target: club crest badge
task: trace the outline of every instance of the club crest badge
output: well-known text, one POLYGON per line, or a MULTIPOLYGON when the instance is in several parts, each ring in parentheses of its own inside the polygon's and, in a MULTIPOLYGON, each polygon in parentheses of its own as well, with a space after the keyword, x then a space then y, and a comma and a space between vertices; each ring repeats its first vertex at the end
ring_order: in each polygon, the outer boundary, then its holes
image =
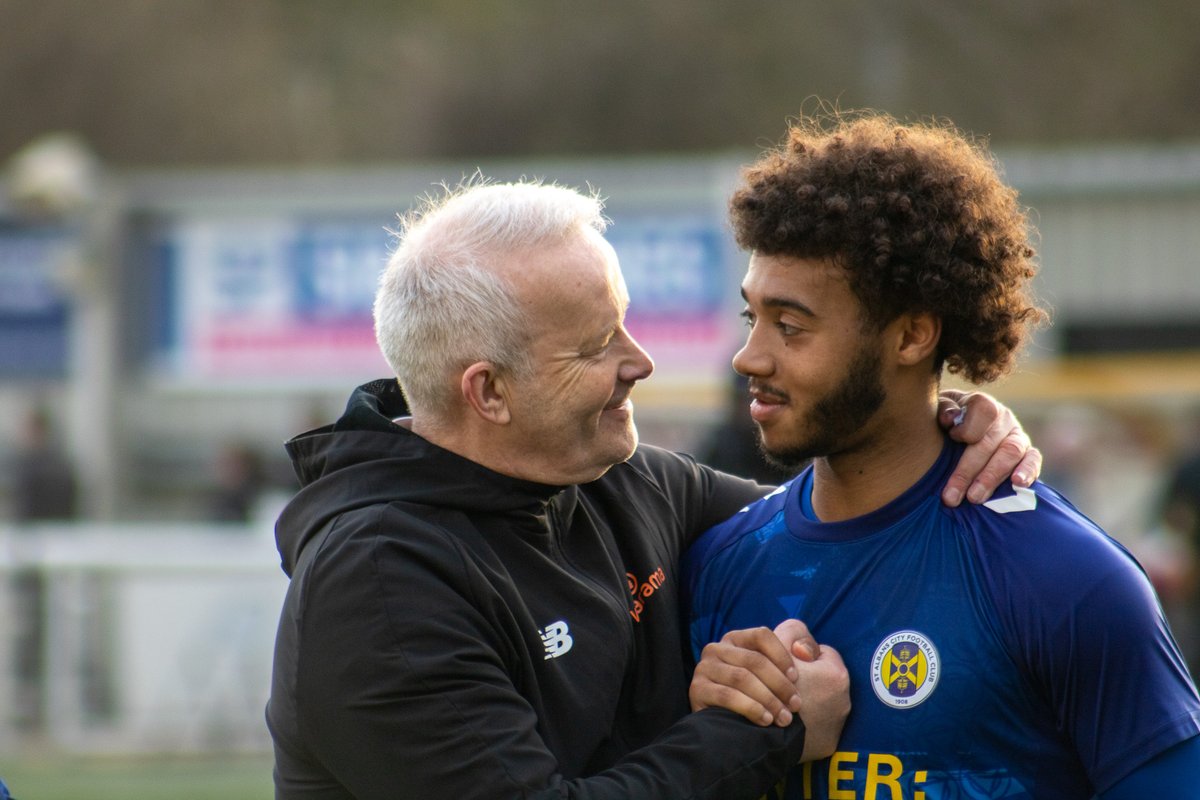
POLYGON ((915 707, 927 699, 934 690, 940 677, 940 661, 937 650, 929 639, 916 631, 907 630, 894 633, 885 638, 875 650, 871 665, 871 678, 875 694, 886 705, 900 709, 915 707))

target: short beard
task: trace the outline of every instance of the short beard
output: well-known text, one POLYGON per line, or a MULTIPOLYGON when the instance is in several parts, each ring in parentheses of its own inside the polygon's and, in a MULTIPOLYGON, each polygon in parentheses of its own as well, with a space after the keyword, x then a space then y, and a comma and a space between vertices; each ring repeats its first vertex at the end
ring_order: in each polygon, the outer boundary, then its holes
POLYGON ((887 397, 882 381, 882 361, 878 352, 869 345, 859 349, 852 360, 841 382, 816 402, 807 416, 807 426, 812 432, 809 439, 787 443, 774 449, 768 449, 763 441, 761 429, 757 430, 759 447, 767 461, 777 468, 798 472, 812 459, 834 454, 845 448, 848 439, 860 430, 879 409, 887 397))

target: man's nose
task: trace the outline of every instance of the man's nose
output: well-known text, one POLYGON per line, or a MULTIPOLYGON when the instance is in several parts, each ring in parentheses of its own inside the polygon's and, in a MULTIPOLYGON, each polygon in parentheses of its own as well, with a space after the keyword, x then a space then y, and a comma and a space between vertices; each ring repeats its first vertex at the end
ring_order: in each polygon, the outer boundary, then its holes
POLYGON ((620 376, 623 381, 634 382, 646 379, 652 374, 655 365, 651 357, 631 335, 623 327, 619 333, 625 340, 624 344, 627 350, 627 354, 622 366, 620 376))

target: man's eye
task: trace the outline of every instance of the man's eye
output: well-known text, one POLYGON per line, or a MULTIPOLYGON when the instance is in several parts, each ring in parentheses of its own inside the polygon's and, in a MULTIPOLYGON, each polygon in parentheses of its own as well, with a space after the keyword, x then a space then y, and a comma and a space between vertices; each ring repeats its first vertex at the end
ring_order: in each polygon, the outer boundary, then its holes
POLYGON ((600 356, 605 353, 611 345, 612 339, 610 338, 601 343, 588 349, 581 354, 585 356, 592 357, 600 356))

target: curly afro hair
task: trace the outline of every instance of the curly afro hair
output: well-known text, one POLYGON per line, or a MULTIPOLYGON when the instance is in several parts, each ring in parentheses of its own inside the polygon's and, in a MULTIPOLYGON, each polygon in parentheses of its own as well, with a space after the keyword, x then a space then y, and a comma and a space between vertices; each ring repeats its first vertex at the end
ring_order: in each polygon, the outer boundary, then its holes
POLYGON ((1045 322, 1048 314, 1033 303, 1029 283, 1037 271, 1028 222, 1014 190, 1002 182, 996 162, 985 147, 944 123, 901 124, 888 115, 835 113, 824 119, 802 118, 791 125, 785 142, 744 170, 742 183, 731 199, 731 219, 739 246, 768 255, 831 259, 846 271, 850 287, 863 306, 865 323, 880 328, 905 312, 928 312, 942 319, 942 330, 935 370, 945 367, 975 383, 990 382, 1010 369, 1029 327, 1045 322))

